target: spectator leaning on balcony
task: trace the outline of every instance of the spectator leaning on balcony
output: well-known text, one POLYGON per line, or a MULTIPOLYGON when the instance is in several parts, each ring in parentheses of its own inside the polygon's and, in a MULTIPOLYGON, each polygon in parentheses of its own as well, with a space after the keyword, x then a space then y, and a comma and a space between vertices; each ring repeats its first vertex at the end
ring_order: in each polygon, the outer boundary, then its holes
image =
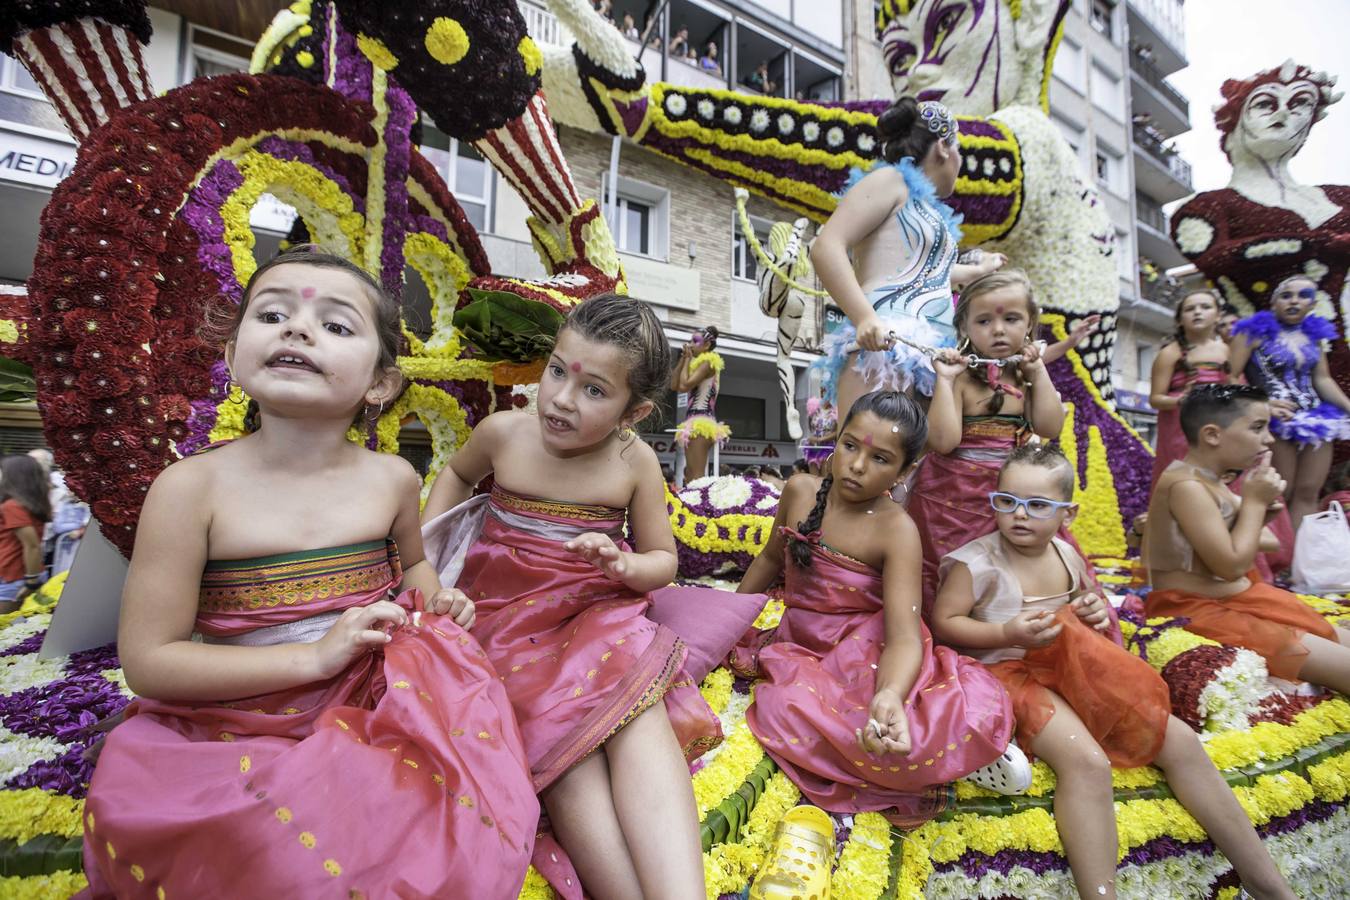
POLYGON ((639 40, 640 36, 638 29, 636 27, 635 22, 631 14, 625 13, 622 19, 622 31, 625 37, 631 40, 639 40))
POLYGON ((674 56, 683 57, 687 56, 690 48, 689 44, 688 27, 683 25, 677 31, 675 35, 670 41, 667 48, 670 55, 674 56))
POLYGON ((718 50, 716 43, 710 40, 706 47, 704 56, 699 61, 699 65, 703 69, 719 75, 721 74, 721 68, 717 58, 718 50))
POLYGON ((746 81, 749 86, 766 94, 774 94, 777 86, 775 82, 769 79, 768 61, 761 61, 746 81))

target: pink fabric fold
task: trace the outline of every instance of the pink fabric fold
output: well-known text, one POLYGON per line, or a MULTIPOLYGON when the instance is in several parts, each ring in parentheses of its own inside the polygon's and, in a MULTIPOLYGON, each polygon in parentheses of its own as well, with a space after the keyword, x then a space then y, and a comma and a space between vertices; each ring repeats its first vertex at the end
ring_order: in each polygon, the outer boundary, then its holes
MULTIPOLYGON (((513 897, 519 892, 531 854, 539 809, 519 733, 506 694, 479 644, 448 618, 423 613, 419 627, 400 628, 383 649, 361 657, 336 678, 233 703, 189 704, 136 700, 105 743, 86 802, 85 867, 92 897, 214 896, 513 897)), ((198 628, 226 638, 284 620, 363 605, 385 597, 398 578, 395 568, 383 582, 366 591, 313 598, 313 602, 204 614, 198 628)), ((396 600, 408 610, 420 605, 420 595, 407 591, 396 600)))
POLYGON ((885 637, 881 574, 862 564, 813 543, 811 568, 802 568, 790 559, 786 563, 785 611, 772 642, 759 651, 760 682, 746 721, 765 749, 811 802, 835 813, 881 810, 897 824, 914 825, 931 818, 944 809, 947 793, 943 786, 994 760, 1007 747, 1014 725, 1008 695, 986 668, 946 647, 934 646, 927 628, 922 622, 922 663, 904 704, 913 748, 908 754, 871 756, 859 748, 855 732, 866 725, 885 637))

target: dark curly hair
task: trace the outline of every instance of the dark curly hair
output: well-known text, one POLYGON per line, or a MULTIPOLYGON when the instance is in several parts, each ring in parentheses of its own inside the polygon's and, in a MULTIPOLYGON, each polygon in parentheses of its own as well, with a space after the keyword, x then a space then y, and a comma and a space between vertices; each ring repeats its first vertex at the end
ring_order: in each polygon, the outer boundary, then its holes
MULTIPOLYGON (((916 459, 926 443, 928 428, 925 414, 920 406, 906 394, 893 391, 873 391, 862 396, 853 404, 839 428, 841 434, 851 420, 860 413, 869 412, 885 421, 894 423, 899 429, 903 457, 902 470, 916 459)), ((806 517, 796 525, 798 532, 808 536, 821 529, 825 509, 833 478, 832 473, 827 473, 818 488, 814 505, 806 517)), ((801 567, 811 567, 811 549, 808 541, 793 537, 789 539, 789 552, 793 561, 801 567)))
POLYGON ((920 114, 919 103, 914 97, 905 96, 898 99, 877 117, 877 136, 880 141, 880 154, 887 163, 898 163, 902 158, 911 157, 916 164, 921 163, 931 148, 938 140, 938 136, 927 127, 920 114))

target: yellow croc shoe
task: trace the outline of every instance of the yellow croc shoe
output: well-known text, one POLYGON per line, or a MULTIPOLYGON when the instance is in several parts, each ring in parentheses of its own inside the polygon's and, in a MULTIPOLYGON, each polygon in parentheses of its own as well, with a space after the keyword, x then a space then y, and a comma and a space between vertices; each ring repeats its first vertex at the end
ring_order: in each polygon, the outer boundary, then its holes
POLYGON ((796 806, 785 815, 778 826, 772 851, 750 889, 749 900, 828 900, 830 893, 830 878, 834 852, 834 827, 832 819, 822 810, 815 806, 796 806))

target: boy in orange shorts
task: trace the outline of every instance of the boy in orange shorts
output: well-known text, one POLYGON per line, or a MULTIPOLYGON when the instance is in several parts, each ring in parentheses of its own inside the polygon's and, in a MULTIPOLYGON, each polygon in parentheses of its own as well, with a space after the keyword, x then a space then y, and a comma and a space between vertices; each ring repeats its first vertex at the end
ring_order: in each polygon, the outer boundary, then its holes
POLYGON ((1288 680, 1304 680, 1350 694, 1350 631, 1334 627, 1292 594, 1260 580, 1253 569, 1257 553, 1274 549, 1264 525, 1279 509, 1284 482, 1270 465, 1270 407, 1264 391, 1244 385, 1208 385, 1194 388, 1181 403, 1179 420, 1190 447, 1186 456, 1168 466, 1153 490, 1143 544, 1153 589, 1144 602, 1147 616, 1187 617, 1191 631, 1220 642, 1250 649, 1264 657, 1271 675, 1288 680), (1229 469, 1249 469, 1238 497, 1223 483, 1220 475, 1229 469))

